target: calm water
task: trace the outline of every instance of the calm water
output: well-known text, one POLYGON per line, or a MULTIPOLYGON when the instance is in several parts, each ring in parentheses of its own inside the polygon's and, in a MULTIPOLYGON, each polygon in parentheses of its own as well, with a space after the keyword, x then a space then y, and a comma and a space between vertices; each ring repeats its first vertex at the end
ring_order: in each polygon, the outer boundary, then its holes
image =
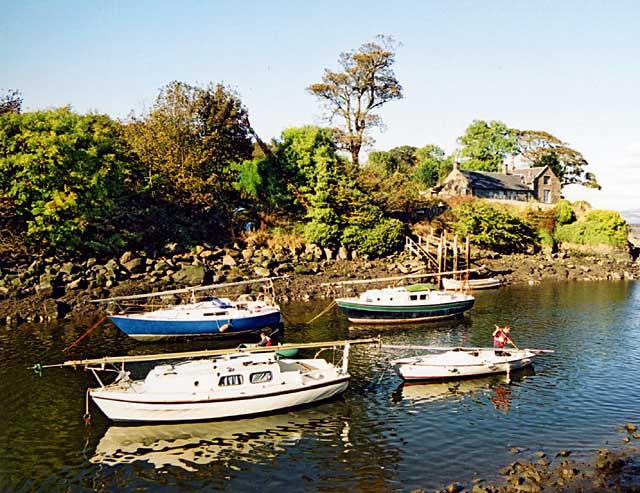
POLYGON ((454 480, 469 484, 474 477, 495 478, 497 469, 515 460, 511 447, 527 448, 516 457, 530 458, 540 448, 551 456, 564 447, 574 451, 572 457, 586 457, 602 446, 623 447, 623 435, 617 428, 627 422, 640 423, 640 282, 580 283, 511 287, 476 293, 476 307, 461 320, 413 326, 355 329, 335 310, 309 325, 304 325, 328 303, 283 306, 288 322, 287 337, 290 342, 370 337, 381 334, 386 344, 490 345, 493 324, 510 324, 518 346, 555 349, 555 353, 538 358, 532 371, 512 376, 512 381, 497 377, 446 384, 402 384, 389 368, 388 361, 401 354, 362 346, 352 349, 350 369, 354 377, 348 391, 338 399, 292 412, 258 418, 208 423, 122 427, 113 425, 91 405, 92 427, 84 428, 85 389, 94 383, 92 374, 68 368, 46 370, 41 378, 25 368, 37 362, 52 363, 83 357, 224 347, 224 343, 170 344, 134 343, 106 323, 85 339, 74 353, 61 352, 91 325, 29 325, 0 329, 0 490, 32 492, 131 491, 175 492, 192 491, 408 491, 418 488, 442 488, 454 480))

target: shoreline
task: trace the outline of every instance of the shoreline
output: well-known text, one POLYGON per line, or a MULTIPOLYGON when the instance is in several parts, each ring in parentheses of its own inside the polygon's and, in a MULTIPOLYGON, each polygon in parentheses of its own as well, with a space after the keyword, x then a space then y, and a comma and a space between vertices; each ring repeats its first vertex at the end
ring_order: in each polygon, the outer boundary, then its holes
MULTIPOLYGON (((333 252, 313 246, 297 251, 259 249, 235 246, 219 248, 198 247, 194 251, 153 258, 141 252, 127 252, 119 258, 100 262, 95 259, 75 262, 52 257, 24 259, 0 270, 0 324, 15 324, 97 316, 104 308, 88 301, 116 296, 154 292, 177 288, 279 276, 286 278, 274 281, 277 303, 303 302, 328 299, 345 294, 345 290, 320 285, 343 280, 388 278, 424 272, 424 264, 404 251, 381 259, 362 259, 343 250, 333 252)), ((472 267, 483 269, 486 276, 498 278, 504 284, 535 284, 552 281, 640 280, 640 259, 633 260, 628 254, 579 253, 572 251, 548 253, 503 255, 491 252, 474 251, 472 267)))

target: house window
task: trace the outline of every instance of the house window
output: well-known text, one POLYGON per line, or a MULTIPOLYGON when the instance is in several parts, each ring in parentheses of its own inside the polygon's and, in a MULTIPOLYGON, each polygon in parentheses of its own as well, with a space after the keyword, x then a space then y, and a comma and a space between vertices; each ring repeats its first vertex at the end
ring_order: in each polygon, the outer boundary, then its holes
POLYGON ((544 176, 543 179, 543 183, 546 185, 550 183, 550 177, 548 176, 544 176))
POLYGON ((254 384, 259 383, 263 383, 268 382, 272 380, 272 372, 270 371, 264 371, 262 372, 252 373, 250 376, 250 382, 254 384))
POLYGON ((222 376, 219 381, 219 386, 225 386, 242 385, 243 380, 242 379, 242 375, 235 374, 237 375, 230 375, 222 376))
POLYGON ((550 190, 546 189, 543 192, 543 202, 546 203, 550 203, 551 201, 551 195, 550 190))

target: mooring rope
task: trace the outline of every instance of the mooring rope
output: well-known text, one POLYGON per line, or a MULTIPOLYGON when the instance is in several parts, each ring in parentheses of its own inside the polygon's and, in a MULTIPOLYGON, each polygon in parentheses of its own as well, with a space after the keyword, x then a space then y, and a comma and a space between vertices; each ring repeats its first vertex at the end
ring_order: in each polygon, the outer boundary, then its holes
POLYGON ((307 325, 314 321, 318 318, 323 315, 327 312, 336 304, 335 299, 334 301, 326 307, 323 311, 313 318, 306 323, 307 325))
POLYGON ((96 328, 104 322, 108 317, 108 315, 105 315, 89 329, 75 341, 64 349, 63 352, 67 352, 68 351, 76 345, 90 333, 96 328))

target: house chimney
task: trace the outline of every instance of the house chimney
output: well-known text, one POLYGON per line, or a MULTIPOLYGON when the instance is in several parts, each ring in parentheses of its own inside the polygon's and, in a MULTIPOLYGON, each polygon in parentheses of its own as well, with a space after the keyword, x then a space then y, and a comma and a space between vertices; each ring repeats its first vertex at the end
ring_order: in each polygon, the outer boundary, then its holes
POLYGON ((503 164, 503 174, 508 175, 510 174, 510 167, 508 162, 506 161, 504 161, 503 164))
POLYGON ((459 163, 456 161, 454 161, 453 164, 453 170, 459 170, 459 163))

